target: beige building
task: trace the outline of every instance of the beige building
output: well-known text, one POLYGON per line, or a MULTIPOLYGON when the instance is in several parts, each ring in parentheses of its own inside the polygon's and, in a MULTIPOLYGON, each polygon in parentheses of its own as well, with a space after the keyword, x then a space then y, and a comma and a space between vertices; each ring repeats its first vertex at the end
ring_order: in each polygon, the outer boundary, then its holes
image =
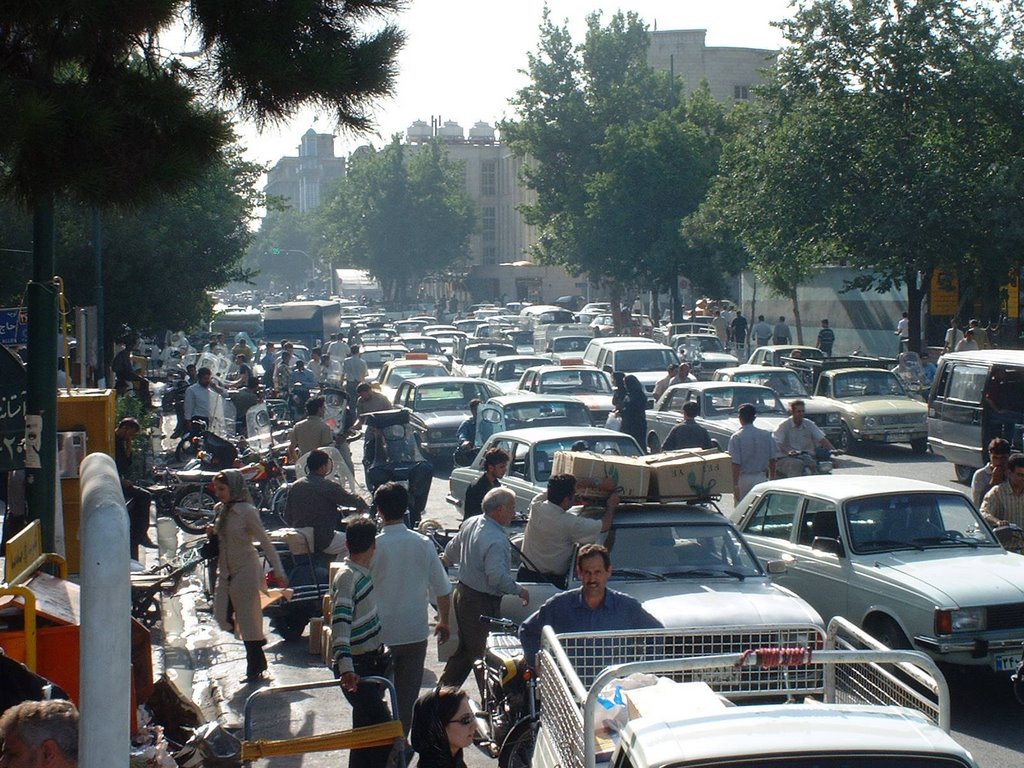
POLYGON ((305 213, 318 207, 322 201, 324 186, 344 176, 346 168, 345 159, 334 155, 334 136, 330 134, 318 134, 311 127, 302 137, 298 156, 283 156, 268 172, 265 194, 285 199, 300 213, 305 213))

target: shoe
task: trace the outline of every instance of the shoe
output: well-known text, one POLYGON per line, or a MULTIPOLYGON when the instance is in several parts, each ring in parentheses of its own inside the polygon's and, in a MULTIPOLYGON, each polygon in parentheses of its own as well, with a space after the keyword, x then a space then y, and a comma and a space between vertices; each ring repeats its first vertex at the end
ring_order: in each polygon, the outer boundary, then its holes
POLYGON ((141 546, 145 548, 152 549, 158 549, 159 545, 151 540, 148 535, 146 535, 133 544, 136 546, 141 546))
POLYGON ((265 671, 254 674, 246 674, 241 680, 242 683, 246 685, 267 685, 274 681, 269 673, 265 671))

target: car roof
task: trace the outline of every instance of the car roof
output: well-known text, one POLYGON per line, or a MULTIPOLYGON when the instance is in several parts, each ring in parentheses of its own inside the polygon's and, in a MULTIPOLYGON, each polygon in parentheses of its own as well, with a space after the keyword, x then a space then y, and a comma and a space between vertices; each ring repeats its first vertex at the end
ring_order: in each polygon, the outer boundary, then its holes
POLYGON ((797 375, 794 369, 782 366, 772 366, 752 364, 744 364, 742 365, 717 369, 716 374, 759 373, 759 372, 768 373, 787 373, 797 375))
POLYGON ((739 386, 764 389, 774 393, 774 390, 766 386, 747 382, 719 381, 698 381, 696 382, 683 382, 672 385, 666 389, 666 392, 677 389, 686 388, 703 392, 709 390, 733 388, 739 386))
POLYGON ((954 352, 943 355, 943 359, 948 362, 955 362, 1000 363, 1016 365, 1024 365, 1024 350, 1000 349, 954 352))
POLYGON ((893 373, 887 368, 859 367, 848 367, 822 371, 822 375, 831 375, 851 373, 873 372, 876 373, 893 373))
POLYGON ((422 359, 418 358, 414 359, 409 359, 403 358, 384 362, 387 365, 393 367, 434 367, 443 366, 442 362, 436 359, 422 359))
POLYGON ((573 396, 549 394, 537 394, 530 392, 519 393, 499 396, 494 397, 488 400, 488 404, 495 403, 505 406, 516 404, 520 402, 527 402, 531 403, 542 402, 558 402, 584 404, 580 400, 573 396))
POLYGON ((495 363, 524 360, 548 359, 542 355, 532 354, 518 354, 516 355, 496 356, 489 359, 495 363))
POLYGON ((652 502, 642 504, 623 503, 618 511, 625 514, 616 514, 612 527, 640 526, 671 523, 686 524, 702 524, 719 525, 734 528, 734 523, 713 509, 687 503, 662 505, 652 502))
POLYGON ((646 337, 623 336, 614 336, 612 337, 597 337, 592 339, 592 343, 603 346, 612 346, 626 344, 648 345, 655 344, 663 346, 667 346, 646 337))
POLYGON ((775 490, 810 494, 839 501, 850 499, 897 493, 922 493, 927 492, 960 495, 966 499, 966 494, 958 489, 925 481, 888 476, 872 476, 868 478, 862 475, 828 475, 806 476, 769 481, 766 485, 775 490))
POLYGON ((534 366, 526 370, 540 374, 561 371, 584 371, 597 372, 610 376, 607 372, 594 366, 585 364, 562 365, 550 364, 534 366))
POLYGON ((486 382, 482 379, 473 377, 449 376, 434 376, 432 377, 424 377, 416 379, 409 379, 401 383, 405 384, 408 383, 416 387, 434 384, 443 384, 448 385, 455 384, 478 383, 485 387, 489 384, 493 387, 493 382, 486 382))
POLYGON ((498 438, 515 439, 525 442, 534 443, 551 440, 571 438, 582 439, 592 438, 597 439, 603 439, 623 437, 627 439, 632 439, 629 435, 595 427, 532 427, 521 429, 504 431, 496 433, 489 438, 488 443, 498 438))

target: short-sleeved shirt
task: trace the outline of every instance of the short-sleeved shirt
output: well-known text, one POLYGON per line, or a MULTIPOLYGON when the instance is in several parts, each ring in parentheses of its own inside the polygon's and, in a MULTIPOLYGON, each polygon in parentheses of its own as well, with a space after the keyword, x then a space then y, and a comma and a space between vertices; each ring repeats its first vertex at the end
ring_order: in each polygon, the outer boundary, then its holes
POLYGON ((382 394, 378 392, 371 392, 370 396, 366 399, 358 398, 356 401, 356 411, 359 416, 370 413, 393 409, 395 406, 382 394))
POLYGON ((548 501, 546 493, 537 494, 531 504, 530 512, 524 535, 523 548, 524 565, 541 573, 560 576, 567 574, 576 545, 596 542, 602 527, 602 520, 583 517, 548 501))
POLYGON ((972 498, 976 508, 980 508, 983 500, 988 491, 993 487, 992 478, 994 467, 989 462, 973 474, 971 485, 972 498))
POLYGON ((817 345, 823 352, 830 353, 833 347, 835 339, 835 334, 832 328, 828 327, 824 328, 821 328, 817 336, 817 345))
POLYGON ((740 465, 740 473, 752 473, 767 472, 771 460, 777 458, 780 454, 779 448, 771 433, 751 424, 743 426, 730 437, 728 449, 733 464, 740 465))
POLYGON ((825 437, 824 432, 813 422, 805 417, 798 428, 794 423, 793 419, 789 418, 780 424, 774 432, 774 438, 783 451, 796 451, 812 453, 825 437))
POLYGON ((759 346, 767 345, 771 339, 772 335, 772 327, 765 321, 758 321, 753 327, 751 332, 759 346))
POLYGON ((362 358, 356 355, 346 357, 342 364, 342 370, 346 380, 350 383, 358 383, 363 381, 368 374, 368 366, 362 358))

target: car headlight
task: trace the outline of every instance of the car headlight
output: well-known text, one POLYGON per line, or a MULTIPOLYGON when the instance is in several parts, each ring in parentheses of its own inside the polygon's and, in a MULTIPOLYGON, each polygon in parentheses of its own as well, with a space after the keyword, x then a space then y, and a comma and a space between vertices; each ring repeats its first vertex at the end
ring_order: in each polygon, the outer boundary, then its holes
POLYGON ((869 416, 864 419, 864 427, 872 427, 876 426, 878 421, 876 417, 869 416))
POLYGON ((986 612, 984 608, 963 608, 961 609, 938 609, 935 613, 935 630, 937 635, 947 635, 955 632, 982 631, 987 628, 986 612))
POLYGON ((841 418, 839 412, 832 412, 826 414, 826 424, 832 426, 837 426, 841 424, 841 418))
POLYGON ((441 430, 429 430, 428 435, 431 440, 439 440, 444 438, 444 432, 441 430))

